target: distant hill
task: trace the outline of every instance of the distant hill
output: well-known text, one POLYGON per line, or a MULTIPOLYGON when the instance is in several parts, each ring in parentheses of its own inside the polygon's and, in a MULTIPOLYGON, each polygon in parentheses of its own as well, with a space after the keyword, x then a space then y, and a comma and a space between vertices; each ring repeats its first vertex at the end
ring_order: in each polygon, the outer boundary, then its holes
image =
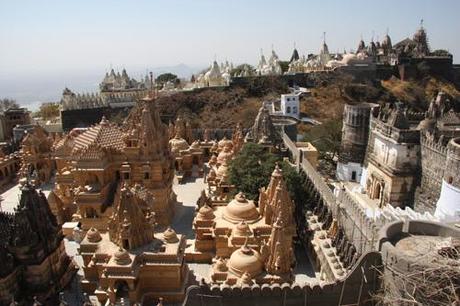
MULTIPOLYGON (((39 106, 42 102, 55 102, 60 100, 63 89, 67 87, 76 92, 97 92, 99 84, 104 76, 106 70, 96 70, 98 71, 70 72, 67 73, 63 72, 48 74, 27 74, 14 76, 8 75, 0 75, 0 98, 11 98, 16 100, 19 104, 32 110, 37 110, 39 106)), ((190 78, 192 74, 197 72, 203 69, 203 67, 191 67, 183 64, 172 66, 157 67, 142 69, 127 69, 130 76, 136 79, 144 76, 148 71, 152 71, 156 75, 166 72, 170 72, 175 74, 182 78, 190 78)))

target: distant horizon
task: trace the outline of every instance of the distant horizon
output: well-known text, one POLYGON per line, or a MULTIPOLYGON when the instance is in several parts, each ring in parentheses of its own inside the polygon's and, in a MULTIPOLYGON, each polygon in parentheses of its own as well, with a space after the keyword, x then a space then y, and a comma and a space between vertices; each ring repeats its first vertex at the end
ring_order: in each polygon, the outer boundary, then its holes
POLYGON ((456 39, 460 25, 457 15, 460 10, 460 0, 437 1, 433 0, 389 0, 379 3, 362 0, 290 1, 258 0, 247 1, 241 0, 224 1, 204 0, 195 1, 173 0, 136 0, 132 1, 110 0, 90 1, 24 0, 20 1, 4 1, 0 3, 0 98, 7 97, 14 98, 23 104, 57 98, 65 85, 73 90, 94 88, 111 66, 120 70, 124 67, 132 77, 139 78, 138 74, 161 67, 172 67, 182 64, 196 71, 206 68, 215 58, 219 63, 227 60, 236 64, 247 63, 256 66, 262 48, 265 56, 269 56, 272 46, 282 60, 289 60, 295 44, 301 55, 319 52, 324 32, 331 53, 355 50, 361 37, 368 44, 372 39, 381 41, 387 30, 394 44, 413 35, 420 25, 423 18, 431 49, 445 49, 454 55, 454 64, 460 56, 460 40, 456 39), (87 80, 77 80, 85 76, 90 76, 87 80))

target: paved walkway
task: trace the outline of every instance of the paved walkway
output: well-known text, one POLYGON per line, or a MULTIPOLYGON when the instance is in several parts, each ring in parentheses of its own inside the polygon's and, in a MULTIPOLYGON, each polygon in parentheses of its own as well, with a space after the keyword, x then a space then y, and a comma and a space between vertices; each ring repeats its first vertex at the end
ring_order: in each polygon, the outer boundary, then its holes
MULTIPOLYGON (((14 213, 14 209, 18 206, 21 194, 20 185, 16 184, 1 194, 2 199, 0 205, 0 211, 14 213)), ((48 183, 42 185, 38 189, 43 191, 47 198, 49 194, 54 187, 54 179, 48 183)))
POLYGON ((194 239, 194 232, 192 226, 193 219, 195 213, 196 203, 200 195, 202 190, 205 189, 205 184, 203 178, 197 178, 193 177, 185 180, 184 184, 179 184, 175 183, 173 186, 173 189, 177 196, 178 205, 177 204, 174 218, 172 224, 173 229, 178 233, 186 235, 187 239, 194 239))

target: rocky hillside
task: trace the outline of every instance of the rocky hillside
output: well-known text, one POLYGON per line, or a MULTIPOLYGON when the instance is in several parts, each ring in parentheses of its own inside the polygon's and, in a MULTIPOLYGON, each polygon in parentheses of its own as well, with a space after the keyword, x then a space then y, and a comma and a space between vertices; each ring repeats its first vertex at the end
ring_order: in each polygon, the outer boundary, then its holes
MULTIPOLYGON (((456 106, 456 108, 460 108, 460 87, 448 81, 433 77, 428 77, 415 81, 401 81, 395 77, 385 81, 373 80, 357 83, 349 74, 334 74, 322 75, 314 82, 318 85, 311 89, 312 95, 301 98, 301 111, 306 115, 322 122, 333 120, 341 120, 344 103, 374 102, 378 103, 400 101, 407 104, 410 109, 416 111, 424 111, 432 99, 440 89, 447 93, 456 106)), ((256 79, 247 86, 235 86, 224 88, 207 88, 189 92, 183 92, 159 98, 158 103, 163 114, 167 114, 174 118, 181 113, 191 120, 194 127, 211 127, 232 128, 239 122, 245 127, 251 126, 262 101, 276 99, 283 93, 287 92, 288 88, 278 79, 272 78, 270 79, 256 79)), ((303 125, 299 128, 301 132, 308 130, 308 126, 303 125)))
POLYGON ((262 101, 276 98, 282 93, 287 92, 287 87, 275 79, 268 81, 260 82, 256 80, 249 86, 245 87, 209 88, 202 89, 191 92, 183 92, 159 98, 158 102, 161 113, 169 115, 174 118, 180 113, 191 121, 193 127, 226 128, 234 128, 239 121, 245 128, 251 126, 261 105, 262 101))
POLYGON ((303 99, 301 109, 302 112, 320 121, 325 121, 333 119, 340 119, 343 111, 343 104, 348 103, 371 102, 379 103, 399 101, 405 103, 411 110, 418 111, 422 111, 426 110, 432 98, 437 94, 438 90, 442 90, 447 94, 457 107, 460 107, 460 86, 444 80, 430 76, 420 80, 402 81, 394 77, 383 81, 370 80, 364 83, 356 83, 350 75, 334 75, 330 79, 322 81, 322 84, 312 89, 312 95, 303 99))

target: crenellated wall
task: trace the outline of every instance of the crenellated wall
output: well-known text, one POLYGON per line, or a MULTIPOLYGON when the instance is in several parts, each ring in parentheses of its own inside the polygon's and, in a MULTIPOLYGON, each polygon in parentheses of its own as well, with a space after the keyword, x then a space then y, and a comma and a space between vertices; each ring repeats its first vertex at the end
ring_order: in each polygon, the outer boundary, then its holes
POLYGON ((434 213, 436 208, 436 204, 439 198, 441 190, 442 180, 445 170, 447 151, 447 146, 435 139, 430 137, 426 137, 423 132, 421 135, 420 139, 421 145, 421 185, 417 188, 415 196, 415 207, 416 211, 434 213))
POLYGON ((334 282, 318 282, 302 284, 291 284, 287 283, 270 285, 266 284, 260 286, 256 284, 239 286, 219 285, 210 286, 206 284, 202 284, 199 286, 192 286, 188 288, 185 301, 182 305, 187 306, 217 305, 226 306, 255 305, 255 306, 302 305, 350 305, 354 304, 363 305, 372 305, 371 298, 372 294, 379 288, 379 279, 381 263, 381 258, 379 252, 370 252, 363 255, 357 262, 351 271, 341 280, 334 282))

